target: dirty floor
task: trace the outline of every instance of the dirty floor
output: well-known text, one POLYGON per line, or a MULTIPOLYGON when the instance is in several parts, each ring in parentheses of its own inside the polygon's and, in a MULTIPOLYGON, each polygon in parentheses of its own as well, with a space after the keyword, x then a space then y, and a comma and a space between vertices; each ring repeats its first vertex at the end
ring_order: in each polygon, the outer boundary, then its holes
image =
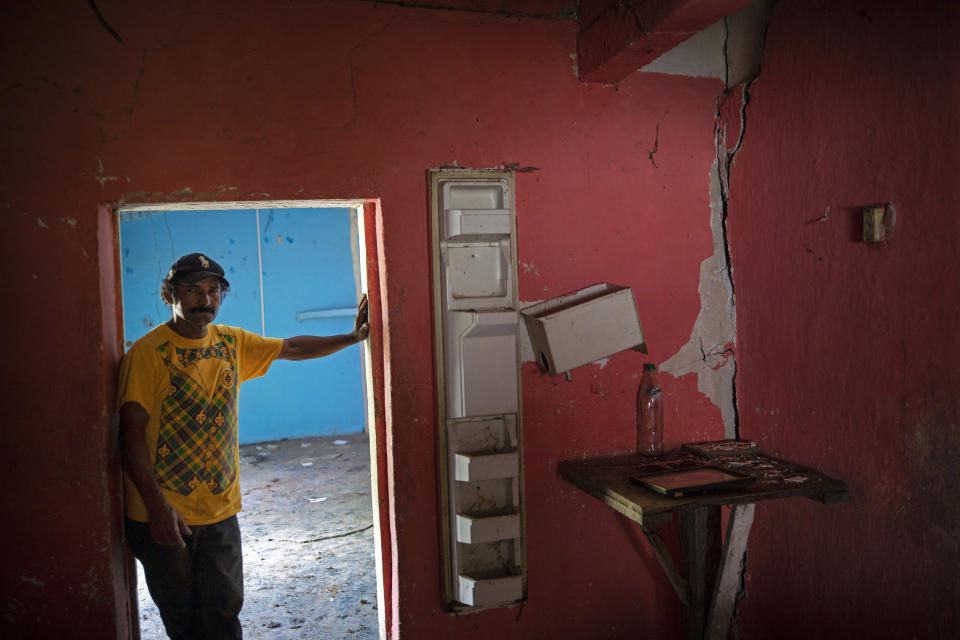
MULTIPOLYGON (((239 517, 244 546, 245 604, 240 616, 246 640, 329 639, 377 640, 378 619, 371 505, 369 444, 365 433, 286 440, 240 446, 240 474, 244 508, 239 517)), ((146 589, 141 568, 137 562, 141 636, 145 640, 165 639, 162 623, 146 589)))

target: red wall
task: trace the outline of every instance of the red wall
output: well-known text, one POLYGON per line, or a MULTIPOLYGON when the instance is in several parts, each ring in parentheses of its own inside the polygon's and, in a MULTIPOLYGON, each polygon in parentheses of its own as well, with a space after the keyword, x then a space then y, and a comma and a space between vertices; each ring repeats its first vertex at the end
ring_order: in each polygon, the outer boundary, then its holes
MULTIPOLYGON (((10 240, 2 257, 7 322, 3 446, 5 568, 0 581, 0 631, 12 637, 125 637, 129 634, 111 409, 118 326, 111 292, 116 248, 98 203, 169 200, 337 198, 379 198, 385 294, 387 439, 383 456, 391 470, 394 564, 392 624, 407 638, 568 638, 673 637, 679 632, 679 607, 638 529, 555 476, 557 460, 630 449, 633 442, 633 397, 643 361, 663 362, 684 345, 699 311, 699 263, 712 254, 708 194, 718 82, 634 73, 617 87, 581 84, 575 76, 576 20, 428 10, 360 2, 100 2, 96 4, 123 41, 117 43, 85 3, 32 3, 1 10, 0 209, 10 240), (523 375, 529 601, 522 607, 452 617, 441 610, 427 169, 435 166, 490 167, 507 163, 540 168, 517 176, 521 300, 533 301, 604 280, 634 287, 651 355, 628 353, 574 371, 572 382, 544 376, 527 363, 523 375), (649 160, 660 123, 655 165, 649 160)), ((956 16, 880 5, 861 16, 854 4, 783 2, 773 17, 765 66, 748 113, 748 134, 731 176, 730 226, 739 318, 740 412, 744 435, 850 481, 855 501, 831 508, 798 501, 761 507, 751 546, 744 624, 756 638, 794 629, 825 638, 831 628, 879 630, 906 619, 917 636, 936 637, 957 597, 956 546, 947 535, 957 520, 955 484, 942 472, 957 454, 957 274, 949 249, 957 230, 957 47, 949 37, 956 16), (897 202, 897 230, 889 247, 867 247, 854 241, 851 207, 881 200, 897 202), (830 205, 830 223, 809 224, 830 205)), ((667 380, 667 442, 723 436, 719 414, 688 377, 667 380)))
POLYGON ((850 483, 851 503, 825 506, 800 499, 759 507, 750 543, 747 590, 742 613, 744 637, 809 638, 960 638, 957 526, 960 521, 956 467, 960 452, 960 271, 956 262, 960 231, 960 42, 957 38, 960 16, 955 2, 911 4, 906 2, 779 2, 771 20, 764 66, 748 109, 747 137, 731 174, 730 232, 737 297, 740 432, 765 448, 816 466, 850 483), (859 206, 893 201, 897 220, 889 244, 871 247, 858 241, 859 206))
MULTIPOLYGON (((524 606, 457 617, 443 612, 441 599, 427 169, 447 164, 486 168, 512 162, 540 169, 517 176, 521 300, 540 300, 604 280, 635 287, 653 361, 662 362, 686 341, 698 311, 698 264, 711 253, 708 184, 716 81, 635 75, 616 88, 581 84, 575 76, 576 21, 396 7, 371 3, 182 2, 126 3, 100 0, 99 10, 123 40, 119 44, 96 19, 87 3, 4 8, 0 103, 5 166, 0 178, 1 211, 12 239, 3 258, 8 309, 16 309, 17 333, 6 354, 18 371, 6 384, 3 479, 16 490, 4 496, 7 567, 2 578, 2 626, 16 636, 124 637, 127 614, 115 594, 126 588, 116 529, 119 518, 110 417, 115 341, 109 289, 112 244, 98 242, 98 202, 294 198, 378 198, 381 206, 385 276, 390 439, 385 452, 394 472, 395 622, 404 638, 621 637, 651 630, 661 635, 677 628, 679 610, 638 529, 561 481, 554 471, 558 459, 629 449, 633 442, 633 397, 644 355, 630 353, 574 371, 572 383, 546 377, 527 364, 523 375, 526 451, 529 600, 524 606), (656 167, 648 160, 660 122, 656 167)), ((696 380, 672 381, 670 438, 678 442, 695 428, 681 424, 687 405, 708 418, 695 429, 721 436, 719 416, 696 390, 696 380)))

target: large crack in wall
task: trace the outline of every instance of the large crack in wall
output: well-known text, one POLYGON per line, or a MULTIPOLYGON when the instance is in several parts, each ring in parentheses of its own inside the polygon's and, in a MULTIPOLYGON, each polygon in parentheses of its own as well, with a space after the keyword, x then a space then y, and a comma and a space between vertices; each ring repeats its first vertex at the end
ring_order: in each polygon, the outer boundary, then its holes
POLYGON ((712 49, 721 60, 720 64, 702 67, 722 70, 714 76, 724 80, 724 91, 718 96, 714 133, 716 156, 709 173, 710 226, 713 240, 713 254, 701 263, 699 285, 701 308, 687 341, 676 354, 661 364, 661 370, 677 377, 696 373, 698 390, 709 398, 720 410, 726 438, 739 439, 739 413, 737 403, 736 382, 737 374, 735 293, 727 228, 730 198, 730 168, 741 147, 746 129, 746 118, 752 84, 759 76, 767 22, 772 4, 771 0, 763 0, 716 24, 713 40, 705 33, 701 45, 712 49), (728 145, 728 128, 732 121, 731 103, 737 96, 741 99, 736 112, 737 136, 732 147, 728 145))
MULTIPOLYGON (((714 139, 716 154, 709 173, 710 223, 713 241, 713 254, 701 263, 699 287, 701 309, 692 329, 690 339, 677 353, 661 365, 661 370, 676 376, 694 373, 698 376, 698 388, 721 410, 725 438, 740 439, 740 429, 736 387, 737 374, 735 293, 727 226, 731 196, 730 171, 744 140, 752 85, 759 77, 767 27, 774 0, 762 0, 742 11, 737 21, 723 20, 722 48, 724 91, 718 96, 715 117, 714 139), (747 59, 746 73, 736 72, 731 75, 731 24, 742 30, 737 47, 741 62, 747 59), (736 140, 732 147, 728 145, 728 129, 734 119, 738 122, 736 140), (749 47, 752 53, 744 59, 742 47, 749 47), (737 84, 731 90, 730 81, 737 84)), ((747 569, 747 559, 744 551, 732 622, 734 638, 740 638, 740 603, 746 595, 745 577, 747 569)))
POLYGON ((736 331, 733 287, 727 262, 726 237, 723 221, 724 202, 721 193, 718 164, 715 160, 710 169, 710 225, 713 236, 714 254, 701 262, 699 288, 701 307, 687 343, 675 354, 660 366, 661 370, 677 377, 693 373, 697 375, 699 391, 704 394, 720 409, 726 438, 735 438, 738 427, 737 412, 734 393, 736 362, 733 350, 736 338, 736 331))

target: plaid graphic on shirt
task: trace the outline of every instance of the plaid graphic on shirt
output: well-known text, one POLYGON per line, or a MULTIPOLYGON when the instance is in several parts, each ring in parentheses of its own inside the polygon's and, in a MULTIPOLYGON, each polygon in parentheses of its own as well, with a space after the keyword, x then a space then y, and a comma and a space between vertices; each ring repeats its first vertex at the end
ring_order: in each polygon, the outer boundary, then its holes
MULTIPOLYGON (((223 341, 209 347, 193 349, 185 349, 177 348, 176 352, 182 369, 199 360, 213 358, 217 358, 230 361, 227 346, 223 341)), ((223 336, 232 342, 234 336, 223 336)))
POLYGON ((204 483, 214 495, 224 492, 233 482, 237 476, 236 457, 233 451, 237 444, 236 398, 237 387, 236 354, 232 348, 233 336, 222 336, 224 340, 210 347, 199 349, 176 349, 176 361, 190 363, 207 358, 215 358, 222 361, 214 383, 213 395, 209 397, 203 387, 175 363, 166 343, 160 349, 168 369, 171 384, 168 395, 161 404, 160 426, 156 450, 155 473, 162 488, 187 496, 204 483))

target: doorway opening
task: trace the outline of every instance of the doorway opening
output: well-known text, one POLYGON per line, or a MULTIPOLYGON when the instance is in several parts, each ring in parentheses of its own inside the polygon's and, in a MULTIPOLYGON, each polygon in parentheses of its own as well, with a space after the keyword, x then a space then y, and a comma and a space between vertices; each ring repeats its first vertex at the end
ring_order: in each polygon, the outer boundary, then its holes
MULTIPOLYGON (((239 516, 244 545, 246 599, 241 617, 247 637, 328 637, 379 638, 384 634, 385 622, 378 481, 370 340, 314 362, 275 362, 265 377, 244 383, 240 397, 240 478, 244 509, 239 516)), ((241 327, 271 337, 338 334, 352 331, 357 300, 368 288, 365 226, 367 201, 290 201, 154 204, 119 207, 118 216, 125 347, 168 318, 169 310, 159 298, 159 284, 170 264, 182 254, 205 252, 224 267, 232 288, 215 322, 241 327)), ((142 638, 164 637, 160 621, 139 574, 142 638)))

